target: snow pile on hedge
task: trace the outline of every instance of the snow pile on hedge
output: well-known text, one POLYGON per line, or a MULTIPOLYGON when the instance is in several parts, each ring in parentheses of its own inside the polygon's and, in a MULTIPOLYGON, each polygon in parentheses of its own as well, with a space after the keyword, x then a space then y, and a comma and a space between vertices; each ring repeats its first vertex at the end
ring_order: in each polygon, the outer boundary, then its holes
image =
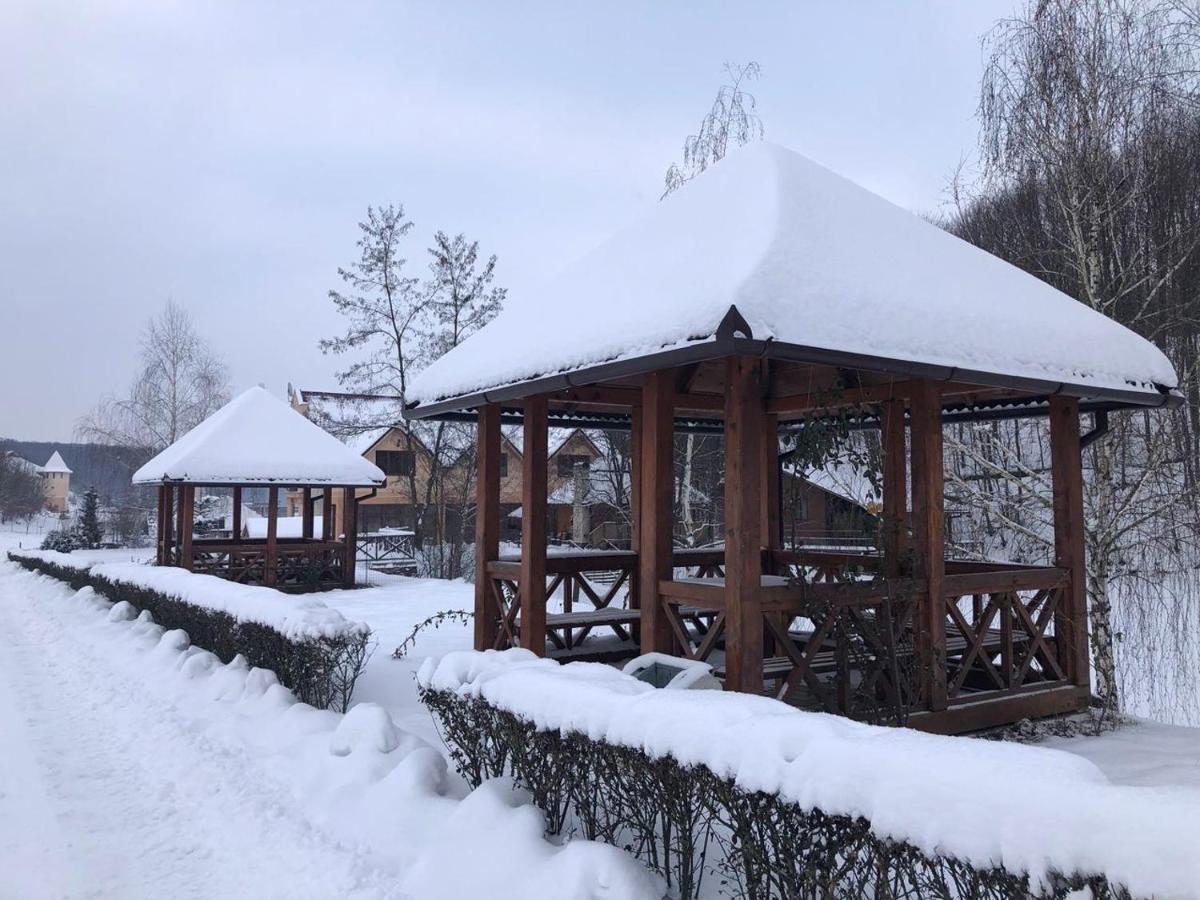
POLYGON ((417 677, 423 687, 481 699, 533 723, 538 729, 571 732, 709 769, 745 790, 775 793, 807 809, 867 819, 876 835, 909 842, 928 855, 951 855, 978 867, 999 866, 1039 878, 1049 871, 1098 873, 1140 895, 1192 895, 1200 881, 1200 859, 1191 833, 1200 817, 1200 804, 1153 789, 1112 785, 1095 765, 1073 754, 1023 745, 929 735, 906 729, 875 727, 824 714, 804 712, 766 698, 723 692, 658 690, 602 664, 574 663, 563 666, 523 650, 451 653, 439 660, 427 659, 417 677))
POLYGON ((193 573, 178 567, 145 565, 131 562, 111 563, 95 563, 74 555, 50 551, 10 551, 11 556, 40 561, 84 572, 109 581, 152 590, 196 606, 225 613, 240 622, 255 622, 269 627, 294 640, 330 638, 367 633, 367 624, 349 621, 337 610, 329 607, 313 595, 284 594, 272 588, 239 584, 209 575, 193 573))

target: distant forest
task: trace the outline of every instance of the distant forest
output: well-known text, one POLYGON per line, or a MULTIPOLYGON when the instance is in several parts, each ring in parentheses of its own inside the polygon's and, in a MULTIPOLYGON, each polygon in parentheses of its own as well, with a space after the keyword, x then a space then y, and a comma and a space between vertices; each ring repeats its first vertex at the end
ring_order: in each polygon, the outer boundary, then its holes
POLYGON ((131 475, 148 457, 148 452, 142 449, 90 443, 65 443, 19 440, 0 437, 0 451, 11 451, 39 465, 44 464, 55 451, 59 452, 67 465, 72 470, 71 491, 80 493, 89 487, 94 487, 105 504, 150 506, 154 503, 151 492, 145 488, 136 488, 130 484, 131 475))

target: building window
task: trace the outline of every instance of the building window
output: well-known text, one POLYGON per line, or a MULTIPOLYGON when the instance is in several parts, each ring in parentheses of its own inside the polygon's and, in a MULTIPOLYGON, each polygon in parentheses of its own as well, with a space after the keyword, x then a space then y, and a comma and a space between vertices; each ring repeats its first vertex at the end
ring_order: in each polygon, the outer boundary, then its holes
POLYGON ((507 477, 508 473, 508 465, 509 457, 507 453, 501 453, 499 461, 499 474, 501 478, 507 477))
POLYGON ((591 458, 586 455, 577 454, 573 455, 567 454, 562 454, 557 457, 557 472, 560 477, 569 477, 573 475, 576 463, 581 463, 586 470, 588 468, 591 458))
POLYGON ((375 453, 375 463, 387 476, 403 476, 412 475, 415 470, 415 456, 413 451, 407 450, 386 451, 380 450, 375 453))

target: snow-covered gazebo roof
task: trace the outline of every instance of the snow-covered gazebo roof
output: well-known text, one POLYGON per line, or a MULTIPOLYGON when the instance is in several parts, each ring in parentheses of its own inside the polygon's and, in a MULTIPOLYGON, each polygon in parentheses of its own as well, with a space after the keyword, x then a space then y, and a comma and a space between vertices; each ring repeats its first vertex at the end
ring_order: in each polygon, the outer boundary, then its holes
POLYGON ((386 483, 382 470, 259 386, 242 393, 141 467, 132 478, 134 484, 169 482, 203 484, 374 487, 386 483))
POLYGON ((535 291, 510 297, 510 305, 492 322, 415 377, 406 398, 410 415, 420 416, 732 354, 746 354, 862 368, 903 375, 1149 405, 1161 405, 1179 383, 1171 363, 1152 343, 1027 273, 967 243, 790 150, 761 143, 733 153, 535 291))

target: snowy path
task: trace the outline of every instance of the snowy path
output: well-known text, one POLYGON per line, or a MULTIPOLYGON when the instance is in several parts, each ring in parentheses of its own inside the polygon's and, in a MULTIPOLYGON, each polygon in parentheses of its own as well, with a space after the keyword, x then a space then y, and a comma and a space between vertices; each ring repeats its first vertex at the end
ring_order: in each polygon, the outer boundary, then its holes
POLYGON ((0 750, 0 897, 381 897, 398 895, 377 868, 310 826, 293 801, 245 750, 199 734, 170 701, 142 684, 124 680, 58 604, 42 602, 17 591, 7 562, 0 566, 0 750))

